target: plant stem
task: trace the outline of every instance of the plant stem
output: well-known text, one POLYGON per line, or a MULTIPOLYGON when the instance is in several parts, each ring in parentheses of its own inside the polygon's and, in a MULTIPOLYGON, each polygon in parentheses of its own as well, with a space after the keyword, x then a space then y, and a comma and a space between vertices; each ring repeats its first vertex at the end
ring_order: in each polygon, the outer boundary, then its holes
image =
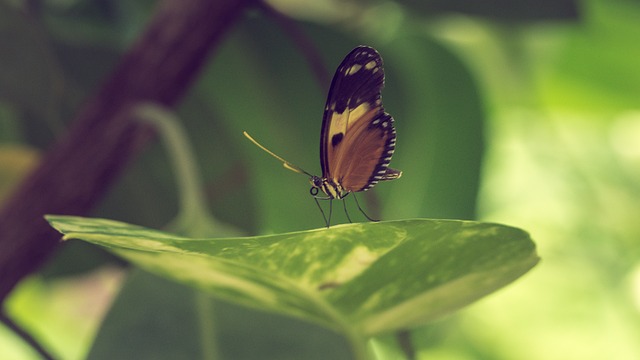
MULTIPOLYGON (((143 121, 151 123, 159 132, 167 148, 167 153, 171 161, 173 169, 176 174, 177 189, 179 193, 180 209, 181 216, 189 218, 197 217, 201 217, 209 212, 203 200, 205 198, 200 174, 195 157, 192 151, 186 134, 177 117, 169 110, 155 104, 142 104, 136 109, 136 113, 143 121)), ((188 234, 195 237, 201 234, 188 234)))
POLYGON ((370 358, 369 353, 367 347, 367 342, 365 338, 364 338, 352 328, 348 327, 345 331, 345 334, 350 344, 352 351, 354 360, 369 360, 370 358))
POLYGON ((215 360, 221 358, 218 350, 214 319, 214 301, 207 295, 201 292, 196 292, 195 297, 196 307, 200 316, 198 320, 200 327, 200 341, 202 348, 202 360, 215 360))
POLYGON ((179 209, 178 214, 168 227, 173 232, 183 235, 196 238, 235 236, 240 235, 240 231, 215 219, 209 211, 203 189, 202 180, 196 158, 187 135, 178 118, 170 111, 161 106, 151 103, 139 105, 136 109, 136 114, 139 119, 152 125, 157 130, 163 141, 175 175, 179 201, 179 209))

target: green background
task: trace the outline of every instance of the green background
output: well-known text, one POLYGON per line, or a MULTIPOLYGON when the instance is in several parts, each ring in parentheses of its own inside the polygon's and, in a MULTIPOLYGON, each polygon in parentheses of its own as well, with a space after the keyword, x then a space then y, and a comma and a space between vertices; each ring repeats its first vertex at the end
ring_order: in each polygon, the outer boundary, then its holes
MULTIPOLYGON (((405 171, 401 180, 380 184, 360 199, 374 214, 388 220, 422 217, 489 220, 526 229, 534 238, 543 261, 521 280, 456 314, 411 333, 420 359, 631 359, 640 357, 640 224, 640 130, 639 3, 635 1, 494 1, 416 2, 407 0, 370 2, 312 1, 299 8, 283 0, 271 4, 295 19, 309 42, 318 48, 328 71, 332 72, 348 51, 361 43, 375 47, 384 59, 387 82, 383 95, 386 110, 395 117, 399 141, 391 166, 405 171)), ((318 146, 320 123, 327 89, 316 81, 304 56, 278 24, 259 10, 251 10, 234 27, 177 110, 197 156, 207 201, 216 218, 250 235, 320 228, 323 220, 308 192, 308 179, 288 171, 241 136, 244 129, 276 153, 312 173, 319 173, 318 146)), ((89 97, 144 28, 156 1, 40 1, 40 14, 36 19, 24 16, 20 0, 0 4, 0 201, 52 142, 61 137, 78 107, 89 97)), ((75 241, 67 242, 41 272, 23 281, 4 305, 8 312, 62 359, 99 358, 104 349, 114 349, 111 327, 135 326, 129 347, 152 348, 159 342, 173 342, 161 328, 174 327, 182 345, 176 354, 161 352, 167 358, 196 358, 201 355, 191 291, 140 271, 127 272, 120 261, 87 244, 75 241)), ((220 303, 215 309, 226 332, 220 336, 234 358, 295 358, 302 353, 347 358, 344 340, 325 330, 293 320, 220 303)), ((162 143, 155 142, 137 159, 92 215, 158 228, 164 228, 179 212, 174 173, 162 143)), ((8 331, 0 327, 0 358, 32 359, 38 358, 8 331)), ((334 223, 346 222, 340 211, 334 211, 334 223)))

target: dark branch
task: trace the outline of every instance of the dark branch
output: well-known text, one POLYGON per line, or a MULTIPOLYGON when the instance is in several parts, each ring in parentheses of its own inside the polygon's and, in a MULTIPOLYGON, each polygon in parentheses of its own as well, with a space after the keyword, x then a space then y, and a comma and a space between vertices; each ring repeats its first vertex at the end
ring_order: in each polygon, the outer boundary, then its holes
POLYGON ((242 13, 250 0, 166 0, 160 4, 148 27, 97 92, 78 113, 69 132, 47 152, 38 168, 25 180, 0 211, 0 302, 23 277, 36 270, 54 251, 60 237, 43 219, 44 213, 86 215, 118 177, 129 160, 138 153, 150 135, 149 130, 132 120, 131 109, 141 102, 155 102, 171 107, 180 100, 223 35, 242 13))

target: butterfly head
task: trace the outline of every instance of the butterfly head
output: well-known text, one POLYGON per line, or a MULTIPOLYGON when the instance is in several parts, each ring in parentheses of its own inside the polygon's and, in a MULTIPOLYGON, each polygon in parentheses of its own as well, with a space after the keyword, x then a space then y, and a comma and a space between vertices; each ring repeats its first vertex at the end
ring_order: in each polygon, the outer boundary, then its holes
POLYGON ((313 175, 309 180, 311 185, 310 192, 312 196, 316 196, 322 188, 323 182, 321 178, 317 176, 313 175))

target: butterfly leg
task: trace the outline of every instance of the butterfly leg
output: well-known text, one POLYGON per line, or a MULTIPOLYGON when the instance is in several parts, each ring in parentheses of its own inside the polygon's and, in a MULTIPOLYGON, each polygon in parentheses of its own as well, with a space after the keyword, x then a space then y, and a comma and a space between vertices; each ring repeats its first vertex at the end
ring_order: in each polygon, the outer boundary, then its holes
POLYGON ((319 209, 320 210, 324 220, 327 227, 328 228, 331 215, 331 203, 330 201, 330 206, 329 221, 327 218, 319 202, 317 197, 314 197, 314 199, 319 209))
POLYGON ((349 222, 349 223, 353 223, 352 220, 351 220, 347 210, 346 204, 346 200, 344 198, 342 199, 344 211, 347 218, 349 222))
POLYGON ((367 219, 371 221, 376 222, 380 221, 381 220, 377 220, 370 217, 366 214, 359 204, 359 203, 355 194, 354 192, 353 196, 356 202, 357 206, 360 211, 367 219))
POLYGON ((332 201, 333 199, 329 197, 325 198, 319 197, 314 197, 314 199, 323 216, 326 226, 328 229, 330 226, 330 222, 332 214, 332 201), (328 217, 326 216, 324 211, 319 203, 318 199, 323 200, 329 200, 329 213, 328 217))

